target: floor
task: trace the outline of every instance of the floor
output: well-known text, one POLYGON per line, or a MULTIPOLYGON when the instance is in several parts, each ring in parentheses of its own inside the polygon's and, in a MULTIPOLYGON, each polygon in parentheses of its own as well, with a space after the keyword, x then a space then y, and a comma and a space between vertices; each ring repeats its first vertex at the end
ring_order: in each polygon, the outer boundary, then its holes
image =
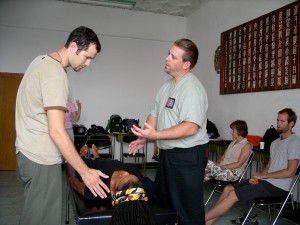
MULTIPOLYGON (((16 177, 15 171, 0 171, 0 225, 17 225, 22 207, 23 201, 23 191, 22 187, 18 181, 16 177)), ((246 208, 239 204, 236 204, 231 211, 224 216, 219 219, 215 224, 218 225, 227 225, 231 224, 230 220, 242 215, 246 208)), ((259 225, 268 225, 268 214, 255 210, 258 215, 258 219, 259 225)), ((205 183, 204 194, 204 199, 206 199, 212 189, 213 188, 205 183)), ((282 218, 280 218, 276 225, 290 225, 294 224, 287 220, 282 218)), ((155 169, 147 169, 145 173, 153 180, 155 176, 155 169)), ((220 194, 216 193, 210 201, 207 207, 208 210, 217 199, 220 194)), ((71 207, 70 212, 70 225, 74 225, 76 224, 73 213, 71 207)), ((65 211, 66 205, 64 201, 63 208, 64 210, 61 225, 65 224, 65 217, 66 213, 65 211)))

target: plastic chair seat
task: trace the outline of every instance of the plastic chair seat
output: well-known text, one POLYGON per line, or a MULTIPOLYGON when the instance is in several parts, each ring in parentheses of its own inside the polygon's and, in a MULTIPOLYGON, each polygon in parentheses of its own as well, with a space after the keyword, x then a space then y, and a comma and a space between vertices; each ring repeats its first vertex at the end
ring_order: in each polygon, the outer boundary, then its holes
POLYGON ((103 150, 108 149, 108 153, 102 153, 101 151, 100 156, 102 158, 113 158, 112 146, 110 138, 108 136, 108 140, 107 138, 101 139, 90 139, 86 142, 86 146, 87 144, 88 148, 92 148, 93 143, 97 148, 98 152, 103 150))
POLYGON ((127 153, 123 153, 123 156, 126 157, 133 157, 131 158, 140 157, 145 157, 145 154, 143 153, 137 153, 134 155, 127 153))

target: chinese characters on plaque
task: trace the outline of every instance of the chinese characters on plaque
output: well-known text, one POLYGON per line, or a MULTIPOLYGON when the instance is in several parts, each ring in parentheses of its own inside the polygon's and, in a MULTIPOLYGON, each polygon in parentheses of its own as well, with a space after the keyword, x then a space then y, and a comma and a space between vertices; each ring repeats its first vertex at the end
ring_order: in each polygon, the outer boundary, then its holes
POLYGON ((286 6, 222 33, 221 36, 221 67, 220 94, 228 94, 252 92, 291 89, 300 87, 299 61, 298 51, 299 53, 299 7, 300 3, 297 1, 286 6))

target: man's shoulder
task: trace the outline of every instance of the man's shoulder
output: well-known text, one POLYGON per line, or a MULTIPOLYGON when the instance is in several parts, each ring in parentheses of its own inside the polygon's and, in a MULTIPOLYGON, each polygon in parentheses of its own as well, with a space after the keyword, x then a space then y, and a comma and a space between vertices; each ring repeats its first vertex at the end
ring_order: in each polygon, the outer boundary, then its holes
POLYGON ((291 141, 296 141, 300 142, 300 137, 294 133, 293 134, 289 136, 289 137, 285 139, 281 139, 281 137, 278 138, 273 141, 272 144, 273 142, 276 143, 274 142, 286 141, 290 142, 291 141))
POLYGON ((40 55, 36 57, 32 62, 32 64, 42 65, 51 63, 55 63, 56 61, 47 55, 40 55))
POLYGON ((300 139, 300 138, 295 132, 294 134, 293 132, 292 137, 296 137, 296 138, 300 139))
POLYGON ((183 79, 182 85, 183 89, 188 89, 190 93, 191 92, 201 92, 203 94, 205 93, 206 95, 206 91, 203 85, 199 79, 192 73, 190 73, 188 77, 184 80, 183 79))
POLYGON ((290 138, 291 141, 295 141, 300 142, 300 137, 294 133, 293 133, 290 138))
POLYGON ((63 68, 60 63, 55 60, 47 55, 42 55, 38 56, 32 61, 27 69, 25 74, 29 73, 30 74, 37 74, 40 76, 44 76, 44 75, 48 76, 50 74, 48 73, 55 72, 50 76, 58 74, 65 74, 65 72, 63 68))

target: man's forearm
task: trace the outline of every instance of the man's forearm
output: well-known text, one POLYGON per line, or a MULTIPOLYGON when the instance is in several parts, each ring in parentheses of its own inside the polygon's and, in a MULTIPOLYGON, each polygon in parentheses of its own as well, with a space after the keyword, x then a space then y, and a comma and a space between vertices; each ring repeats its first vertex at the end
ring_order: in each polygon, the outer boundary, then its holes
POLYGON ((48 110, 47 112, 48 122, 48 126, 49 134, 63 156, 77 172, 81 175, 85 173, 88 169, 88 168, 79 155, 76 150, 74 144, 70 138, 64 126, 64 111, 60 110, 48 110))
POLYGON ((293 177, 298 166, 298 160, 288 160, 288 165, 286 169, 278 170, 279 171, 274 171, 269 173, 268 171, 270 163, 270 160, 269 162, 265 169, 264 169, 262 173, 261 173, 256 177, 259 179, 266 179, 268 178, 281 179, 293 177))
POLYGON ((73 143, 65 130, 60 130, 62 131, 53 131, 50 135, 60 151, 65 160, 81 175, 86 171, 89 170, 87 166, 79 155, 73 143))
POLYGON ((175 126, 164 130, 158 131, 156 133, 156 140, 167 140, 180 139, 195 135, 198 131, 198 126, 195 124, 191 122, 184 122, 175 126))
POLYGON ((79 109, 78 111, 74 112, 73 112, 72 116, 73 114, 73 118, 77 123, 79 121, 81 112, 79 109))

